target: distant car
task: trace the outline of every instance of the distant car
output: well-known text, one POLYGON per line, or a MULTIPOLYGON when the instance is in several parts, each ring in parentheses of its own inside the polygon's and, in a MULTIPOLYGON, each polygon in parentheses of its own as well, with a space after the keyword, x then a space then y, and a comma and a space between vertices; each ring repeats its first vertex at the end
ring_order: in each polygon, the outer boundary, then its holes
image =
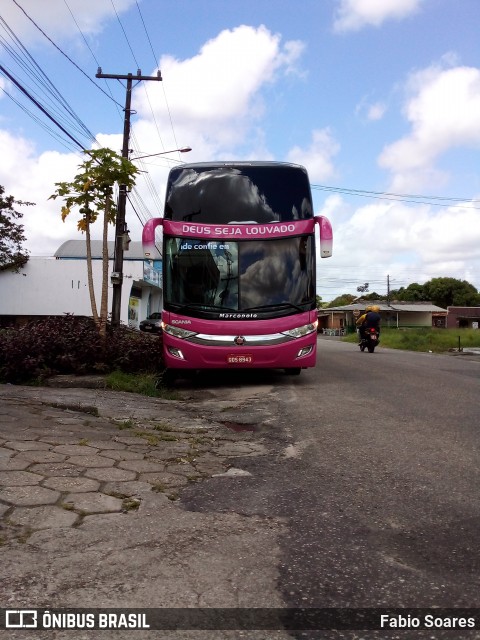
POLYGON ((140 330, 151 333, 156 333, 161 332, 161 312, 157 312, 152 314, 146 319, 141 321, 139 325, 140 330))

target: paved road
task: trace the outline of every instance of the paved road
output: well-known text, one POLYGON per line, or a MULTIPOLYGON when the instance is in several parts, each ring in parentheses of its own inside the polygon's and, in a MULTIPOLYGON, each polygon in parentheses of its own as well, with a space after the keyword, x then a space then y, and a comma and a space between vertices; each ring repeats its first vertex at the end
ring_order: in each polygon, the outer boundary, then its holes
MULTIPOLYGON (((335 340, 321 339, 319 365, 315 371, 306 372, 289 386, 277 388, 264 402, 275 417, 270 428, 278 433, 278 454, 261 461, 252 459, 243 464, 253 477, 236 479, 235 485, 222 486, 214 479, 201 486, 190 487, 182 500, 190 508, 205 512, 234 511, 238 513, 283 518, 288 526, 282 538, 279 588, 287 606, 330 607, 480 607, 480 554, 478 542, 480 519, 479 417, 480 361, 468 357, 409 353, 380 349, 375 354, 361 353, 354 346, 335 340)), ((454 637, 479 637, 479 633, 460 631, 454 637)), ((414 637, 443 637, 438 630, 414 637)), ((328 637, 325 633, 318 635, 298 634, 298 637, 328 637)))
MULTIPOLYGON (((266 607, 479 606, 478 396, 480 363, 470 358, 378 350, 375 354, 362 354, 352 345, 321 337, 319 367, 296 378, 279 374, 203 376, 181 385, 182 401, 166 402, 99 390, 1 387, 0 473, 3 546, 0 599, 6 606, 197 607, 266 607)), ((141 632, 135 638, 189 639, 252 638, 406 638, 405 633, 327 632, 141 632)), ((132 638, 131 632, 75 632, 75 638, 132 638)), ((72 632, 38 632, 34 638, 72 638, 72 632)), ((416 633, 415 638, 443 638, 442 631, 416 633)), ((477 638, 479 633, 459 631, 454 638, 477 638)), ((33 638, 21 631, 3 637, 33 638)))

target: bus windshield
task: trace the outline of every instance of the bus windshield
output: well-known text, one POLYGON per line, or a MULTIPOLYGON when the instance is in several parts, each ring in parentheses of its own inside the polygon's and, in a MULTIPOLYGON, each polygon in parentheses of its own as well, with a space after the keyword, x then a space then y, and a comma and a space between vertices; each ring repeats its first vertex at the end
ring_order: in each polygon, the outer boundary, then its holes
POLYGON ((313 217, 313 208, 309 180, 305 168, 294 165, 267 163, 227 163, 223 165, 205 163, 185 165, 172 169, 168 180, 164 217, 169 220, 211 224, 250 223, 270 223, 308 219, 313 217))
POLYGON ((165 308, 175 308, 193 316, 199 311, 211 312, 232 311, 253 311, 262 314, 288 315, 300 311, 310 310, 315 307, 314 268, 314 247, 313 236, 306 235, 278 239, 262 240, 212 240, 181 237, 169 237, 165 239, 164 273, 165 279, 165 308))

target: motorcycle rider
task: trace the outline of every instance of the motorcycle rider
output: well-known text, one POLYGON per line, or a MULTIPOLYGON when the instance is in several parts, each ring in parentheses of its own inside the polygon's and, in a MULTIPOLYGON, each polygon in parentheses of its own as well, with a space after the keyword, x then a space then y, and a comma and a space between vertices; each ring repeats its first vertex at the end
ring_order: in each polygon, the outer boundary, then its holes
POLYGON ((378 305, 370 305, 366 307, 364 314, 360 316, 356 322, 356 326, 359 328, 359 332, 360 344, 365 337, 365 330, 368 328, 375 328, 378 334, 380 334, 380 323, 381 317, 379 313, 380 309, 378 305))

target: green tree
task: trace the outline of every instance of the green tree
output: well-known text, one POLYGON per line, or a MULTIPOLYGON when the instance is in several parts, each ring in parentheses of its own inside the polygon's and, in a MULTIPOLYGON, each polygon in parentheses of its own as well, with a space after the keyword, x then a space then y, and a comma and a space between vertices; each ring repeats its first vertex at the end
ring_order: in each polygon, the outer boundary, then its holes
POLYGON ((425 285, 421 285, 417 283, 412 283, 406 287, 402 287, 397 290, 392 290, 390 293, 390 299, 400 301, 407 301, 412 302, 429 300, 428 296, 425 291, 425 285))
POLYGON ((377 301, 385 298, 381 295, 376 292, 372 292, 362 296, 362 300, 369 301, 377 301))
POLYGON ((330 301, 326 306, 327 308, 351 305, 357 297, 351 294, 343 294, 330 301))
POLYGON ((105 336, 108 312, 108 223, 115 224, 117 208, 114 198, 114 188, 116 184, 126 186, 127 190, 132 188, 135 184, 135 176, 139 171, 129 160, 120 156, 109 148, 104 148, 83 152, 89 157, 77 168, 81 170, 71 182, 65 182, 55 183, 56 191, 49 199, 64 198, 64 204, 61 210, 61 215, 63 222, 71 212, 72 208, 77 208, 81 216, 77 225, 78 229, 86 234, 87 269, 90 299, 93 317, 101 335, 105 336), (93 278, 91 244, 91 226, 97 219, 101 211, 103 215, 102 258, 102 284, 100 308, 100 312, 97 311, 93 278))
POLYGON ((459 280, 454 278, 442 277, 434 278, 424 284, 424 291, 427 299, 431 300, 435 304, 443 308, 450 306, 476 306, 480 305, 480 294, 474 286, 465 280, 459 280))
POLYGON ((29 260, 29 253, 22 246, 26 239, 23 225, 18 222, 23 216, 22 213, 15 210, 13 205, 26 206, 30 206, 35 203, 16 201, 13 196, 6 196, 4 187, 0 185, 0 271, 10 269, 16 272, 29 260))

